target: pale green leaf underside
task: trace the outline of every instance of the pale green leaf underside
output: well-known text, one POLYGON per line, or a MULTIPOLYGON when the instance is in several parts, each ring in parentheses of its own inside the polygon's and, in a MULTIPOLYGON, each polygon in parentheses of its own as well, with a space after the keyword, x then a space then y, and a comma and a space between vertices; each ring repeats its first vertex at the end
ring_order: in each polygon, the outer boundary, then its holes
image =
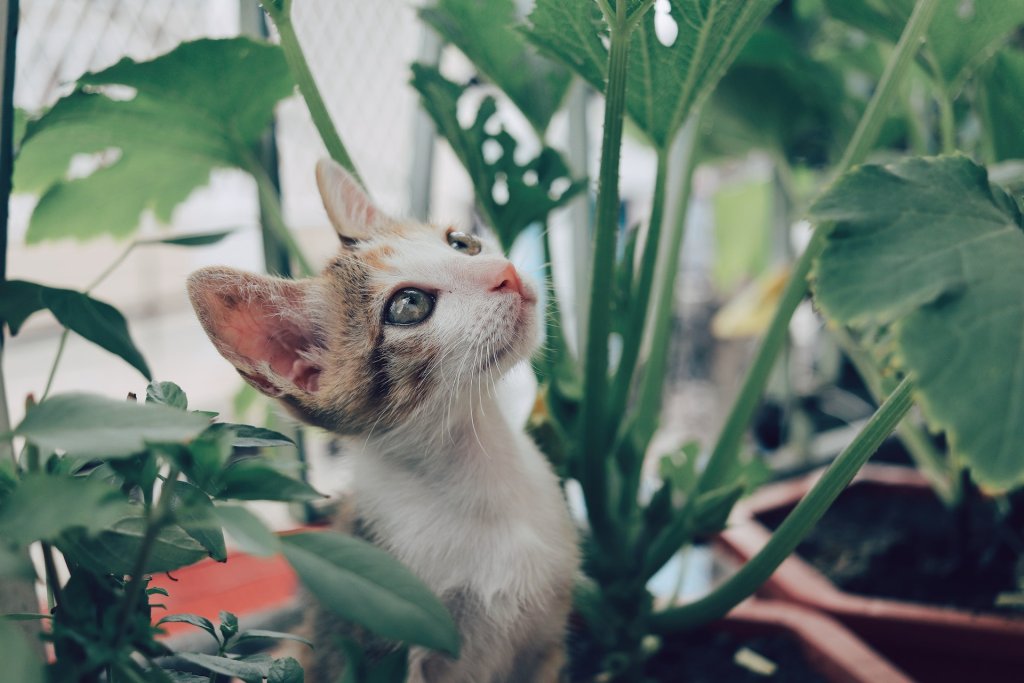
POLYGON ((68 237, 83 239, 106 233, 121 237, 134 232, 144 212, 151 211, 157 219, 167 223, 174 208, 198 187, 206 183, 213 168, 251 166, 250 153, 272 115, 274 104, 291 92, 292 82, 280 47, 243 38, 215 40, 206 39, 180 44, 175 50, 145 63, 125 59, 103 71, 82 76, 76 89, 37 120, 29 123, 15 167, 14 190, 42 195, 31 219, 27 236, 29 242, 68 237), (100 154, 96 168, 82 177, 68 177, 72 157, 83 154, 100 154), (121 92, 107 90, 116 85, 121 92))
POLYGON ((1024 483, 1024 234, 1018 205, 998 187, 990 185, 984 168, 961 156, 924 159, 911 159, 889 166, 864 166, 845 176, 813 207, 817 219, 836 222, 815 271, 816 300, 828 317, 840 324, 863 325, 891 324, 897 344, 897 360, 915 380, 918 402, 931 423, 947 431, 953 452, 964 459, 981 485, 1002 491, 1024 483))

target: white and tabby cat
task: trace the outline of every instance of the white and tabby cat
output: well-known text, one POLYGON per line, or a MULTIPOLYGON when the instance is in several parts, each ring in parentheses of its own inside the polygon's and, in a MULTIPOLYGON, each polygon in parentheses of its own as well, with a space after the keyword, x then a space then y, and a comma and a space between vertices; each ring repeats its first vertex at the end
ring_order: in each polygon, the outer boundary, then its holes
MULTIPOLYGON (((351 438, 354 478, 352 493, 359 530, 411 568, 450 607, 463 639, 458 661, 414 647, 410 656, 409 681, 437 683, 547 682, 557 680, 564 660, 564 632, 578 560, 576 538, 557 481, 548 464, 522 430, 506 424, 492 390, 499 376, 534 350, 537 320, 535 292, 492 242, 445 227, 391 219, 375 207, 350 175, 334 162, 324 160, 317 167, 317 180, 326 210, 343 244, 319 277, 297 281, 255 275, 226 268, 204 268, 189 277, 189 295, 203 326, 220 353, 257 389, 282 401, 298 419, 351 438)), ((341 661, 332 649, 331 619, 318 619, 318 650, 306 673, 311 682, 334 683, 341 661)))

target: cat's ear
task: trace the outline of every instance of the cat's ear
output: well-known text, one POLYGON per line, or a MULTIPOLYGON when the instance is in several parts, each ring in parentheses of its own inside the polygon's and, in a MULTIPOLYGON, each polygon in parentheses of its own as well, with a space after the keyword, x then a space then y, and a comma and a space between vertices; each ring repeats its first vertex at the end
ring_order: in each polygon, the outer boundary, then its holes
POLYGON ((190 300, 204 329, 218 350, 250 384, 265 394, 274 398, 288 397, 299 399, 311 397, 319 388, 321 347, 317 342, 313 315, 310 310, 309 290, 313 280, 295 281, 256 275, 228 268, 203 268, 190 276, 187 283, 190 300))
POLYGON ((362 240, 371 237, 375 231, 389 220, 387 216, 377 208, 356 179, 338 163, 327 157, 317 162, 316 171, 317 184, 328 216, 343 243, 362 240))

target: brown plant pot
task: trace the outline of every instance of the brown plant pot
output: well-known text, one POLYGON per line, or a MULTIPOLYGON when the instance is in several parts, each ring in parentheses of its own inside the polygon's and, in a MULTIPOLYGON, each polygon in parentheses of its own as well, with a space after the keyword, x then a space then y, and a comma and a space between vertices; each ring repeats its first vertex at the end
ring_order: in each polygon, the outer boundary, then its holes
MULTIPOLYGON (((821 573, 794 553, 785 560, 758 593, 762 596, 798 604, 821 611, 837 619, 918 680, 928 683, 979 681, 990 683, 1021 680, 1024 670, 1024 619, 852 594, 841 591, 821 573)), ((749 560, 766 544, 772 533, 755 518, 765 513, 792 507, 806 494, 821 474, 817 472, 804 477, 765 486, 736 507, 728 529, 716 538, 717 547, 742 562, 749 560)), ((880 495, 925 496, 933 495, 926 482, 916 471, 901 467, 869 465, 862 469, 852 485, 868 487, 880 495)))
MULTIPOLYGON (((739 636, 755 636, 781 632, 794 638, 800 645, 810 667, 832 683, 911 683, 912 680, 839 622, 826 615, 791 603, 754 598, 746 601, 732 610, 727 617, 712 624, 710 628, 723 630, 739 636)), ((781 681, 785 679, 784 672, 779 671, 781 681)))

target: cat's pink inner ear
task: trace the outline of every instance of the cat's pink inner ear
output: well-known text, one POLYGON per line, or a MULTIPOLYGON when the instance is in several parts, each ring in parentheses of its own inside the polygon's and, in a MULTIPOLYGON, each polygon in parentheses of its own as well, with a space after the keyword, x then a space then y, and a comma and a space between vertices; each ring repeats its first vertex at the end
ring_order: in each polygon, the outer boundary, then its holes
POLYGON ((281 396, 293 387, 309 394, 318 391, 321 368, 310 359, 315 349, 315 341, 311 319, 307 312, 303 288, 300 283, 239 273, 225 269, 206 269, 193 275, 189 282, 190 295, 205 329, 220 351, 249 382, 268 395, 281 396))
POLYGON ((321 159, 316 166, 316 178, 325 209, 332 224, 342 240, 361 240, 368 239, 384 220, 385 216, 376 207, 355 178, 342 167, 331 159, 321 159))

